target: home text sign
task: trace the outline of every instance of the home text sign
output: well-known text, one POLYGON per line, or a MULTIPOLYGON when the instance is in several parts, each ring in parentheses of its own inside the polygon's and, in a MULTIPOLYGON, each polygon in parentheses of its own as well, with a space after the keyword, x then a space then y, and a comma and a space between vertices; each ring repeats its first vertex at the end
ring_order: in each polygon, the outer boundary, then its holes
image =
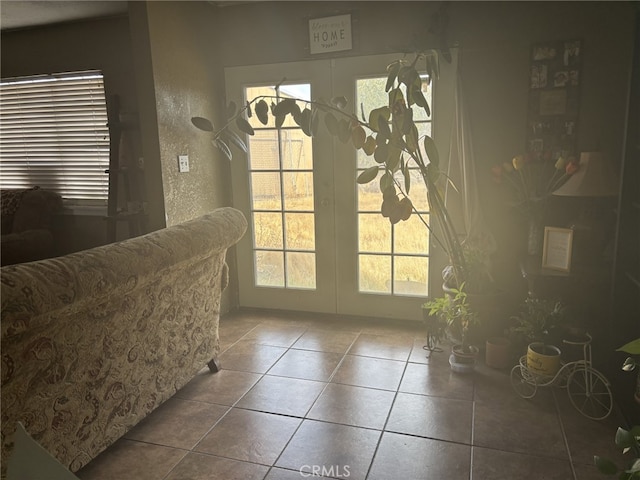
POLYGON ((313 19, 309 20, 310 54, 315 54, 348 50, 352 49, 351 14, 313 19))

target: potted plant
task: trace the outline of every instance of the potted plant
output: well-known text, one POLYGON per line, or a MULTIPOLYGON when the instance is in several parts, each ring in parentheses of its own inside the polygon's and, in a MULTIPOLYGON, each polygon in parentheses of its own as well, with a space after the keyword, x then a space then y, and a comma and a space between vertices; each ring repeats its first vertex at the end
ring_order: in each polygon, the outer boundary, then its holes
POLYGON ((617 429, 615 437, 615 444, 625 453, 631 452, 634 458, 631 459, 627 468, 619 468, 612 460, 598 456, 594 456, 594 462, 600 472, 607 475, 616 475, 619 480, 636 480, 640 479, 640 426, 633 426, 630 430, 626 430, 620 427, 617 429))
POLYGON ((438 346, 445 336, 445 332, 446 324, 440 315, 436 314, 432 314, 427 302, 422 304, 423 322, 426 332, 426 338, 427 342, 425 348, 430 352, 438 352, 442 350, 438 346))
POLYGON ((632 356, 627 357, 623 364, 622 369, 625 371, 632 371, 638 368, 638 372, 634 397, 636 402, 640 403, 640 337, 628 343, 617 349, 617 351, 622 351, 632 356))
POLYGON ((423 308, 429 311, 430 315, 440 317, 446 326, 449 334, 455 342, 452 348, 452 353, 449 360, 453 371, 466 372, 473 370, 476 362, 476 358, 479 351, 478 347, 469 343, 469 336, 470 328, 478 322, 477 312, 473 311, 468 303, 467 294, 464 290, 464 283, 458 288, 453 288, 447 293, 424 303, 423 308))
POLYGON ((565 308, 561 302, 529 296, 525 300, 519 313, 511 317, 517 324, 509 329, 519 342, 527 345, 527 368, 534 374, 552 376, 556 374, 560 366, 560 358, 561 352, 559 348, 551 343, 557 335, 559 327, 565 316, 565 308))
MULTIPOLYGON (((488 339, 501 336, 507 327, 508 313, 512 308, 507 292, 497 287, 492 274, 492 262, 491 255, 495 248, 493 238, 487 235, 481 238, 465 239, 461 245, 466 268, 464 281, 465 285, 465 290, 470 307, 478 314, 478 321, 470 330, 470 336, 471 342, 477 345, 484 345, 488 339)), ((452 289, 459 287, 451 266, 447 265, 443 271, 443 292, 453 294, 452 289)))

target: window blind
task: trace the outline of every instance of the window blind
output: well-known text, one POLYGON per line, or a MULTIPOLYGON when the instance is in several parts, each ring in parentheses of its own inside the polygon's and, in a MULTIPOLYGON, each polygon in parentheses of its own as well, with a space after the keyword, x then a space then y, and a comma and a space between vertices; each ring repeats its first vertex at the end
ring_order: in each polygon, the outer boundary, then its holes
POLYGON ((99 71, 85 71, 72 73, 5 79, 0 82, 0 187, 4 189, 11 188, 25 188, 36 186, 58 192, 69 203, 88 205, 106 205, 108 197, 108 174, 104 172, 109 168, 109 137, 103 77, 99 71))

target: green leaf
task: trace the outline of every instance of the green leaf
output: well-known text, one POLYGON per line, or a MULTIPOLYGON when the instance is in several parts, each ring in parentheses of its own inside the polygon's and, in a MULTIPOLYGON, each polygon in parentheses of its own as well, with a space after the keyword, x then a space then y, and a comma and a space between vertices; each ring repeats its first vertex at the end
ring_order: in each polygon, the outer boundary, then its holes
POLYGON ((391 137, 391 131, 386 119, 382 117, 378 117, 378 136, 382 136, 383 138, 387 138, 387 139, 391 137))
POLYGON ((192 117, 191 120, 192 124, 197 128, 201 130, 206 131, 212 132, 214 129, 213 125, 208 119, 201 117, 192 117))
POLYGON ((394 185, 393 176, 386 172, 381 176, 380 181, 380 191, 383 192, 388 188, 393 186, 394 185))
POLYGON ((389 105, 392 109, 394 113, 397 112, 396 104, 401 104, 399 105, 405 106, 405 101, 404 96, 401 89, 395 88, 389 91, 388 98, 389 105))
POLYGON ((333 97, 331 100, 331 104, 335 106, 339 109, 345 109, 348 104, 346 97, 342 96, 336 96, 338 97, 333 97))
POLYGON ((350 140, 351 136, 350 122, 345 119, 340 119, 338 126, 338 137, 342 143, 346 143, 350 140))
MULTIPOLYGON (((412 97, 416 105, 423 108, 424 109, 428 112, 428 108, 429 108, 427 101, 423 94, 421 89, 416 88, 411 90, 412 94, 412 97)), ((426 114, 429 115, 429 113, 426 114)))
MULTIPOLYGON (((251 104, 248 100, 246 103, 246 110, 247 116, 248 118, 252 118, 252 111, 251 104)), ((232 117, 227 117, 230 118, 232 117)))
POLYGON ((410 152, 416 152, 419 148, 418 144, 419 140, 418 136, 419 136, 417 128, 414 124, 407 135, 405 136, 405 140, 407 148, 410 152))
POLYGON ((640 472, 640 458, 637 459, 636 458, 631 466, 626 472, 631 474, 635 474, 639 472, 640 472))
POLYGON ((628 343, 617 349, 617 351, 621 351, 630 354, 635 354, 640 355, 640 338, 638 338, 628 343))
POLYGON ((371 156, 375 151, 377 146, 376 144, 376 140, 371 136, 367 136, 363 146, 363 151, 367 156, 371 156))
POLYGON ((236 120, 236 125, 240 131, 241 131, 249 135, 254 135, 255 132, 253 128, 249 123, 247 120, 242 117, 237 117, 236 120))
POLYGON ((293 103, 293 104, 290 108, 290 113, 294 119, 300 115, 301 115, 301 111, 300 108, 297 103, 293 103))
POLYGON ((433 55, 429 55, 426 57, 430 79, 439 78, 439 59, 436 53, 433 55))
POLYGON ((613 475, 617 473, 618 469, 616 465, 609 459, 603 458, 598 456, 594 456, 594 461, 596 466, 601 473, 608 475, 613 475))
POLYGON ((235 145, 246 153, 249 151, 246 144, 233 130, 229 129, 225 129, 221 134, 227 140, 235 145))
POLYGON ((379 131, 379 127, 378 123, 380 119, 384 119, 385 121, 389 120, 390 116, 390 110, 388 106, 383 106, 385 107, 380 107, 375 109, 370 112, 369 117, 369 125, 373 130, 377 132, 379 131))
POLYGON ((636 368, 637 364, 636 360, 628 356, 622 366, 622 370, 627 372, 632 371, 636 368))
POLYGON ((285 114, 275 115, 275 125, 276 129, 280 129, 284 123, 287 115, 285 112, 285 114))
POLYGON ((632 447, 636 444, 635 437, 631 433, 631 432, 624 429, 618 426, 615 437, 615 444, 620 448, 624 449, 632 447))
POLYGON ((389 147, 389 151, 388 156, 385 162, 386 166, 389 171, 393 172, 397 171, 399 164, 400 164, 401 150, 397 147, 391 144, 389 147))
POLYGON ((381 144, 383 145, 378 145, 378 146, 374 153, 374 159, 376 162, 381 164, 386 162, 388 157, 389 157, 389 148, 390 148, 388 144, 381 144))
POLYGON ((359 174, 357 178, 357 184, 365 184, 369 183, 374 180, 377 176, 379 171, 379 166, 374 166, 368 168, 359 174))
POLYGON ((255 112, 258 119, 265 126, 268 122, 268 114, 269 110, 267 102, 262 98, 255 106, 255 112))
POLYGON ((414 67, 408 66, 403 66, 398 73, 398 80, 402 83, 409 87, 415 82, 416 76, 419 80, 419 76, 417 72, 414 67))
POLYGON ((232 153, 230 149, 226 143, 220 139, 217 139, 212 142, 214 146, 222 152, 228 159, 230 162, 232 159, 232 153))
POLYGON ((429 136, 425 134, 424 141, 424 145, 425 151, 429 159, 431 166, 439 170, 439 156, 437 148, 435 143, 433 139, 429 136))
POLYGON ((354 146, 357 149, 363 148, 367 137, 366 132, 362 126, 358 125, 351 130, 351 139, 354 146))
POLYGON ((234 101, 230 101, 227 107, 226 112, 226 118, 229 119, 233 117, 236 114, 237 110, 237 106, 235 102, 234 101))
POLYGON ((311 136, 311 111, 309 108, 305 108, 300 114, 294 117, 297 124, 298 124, 305 135, 311 136))
POLYGON ((334 115, 331 113, 327 113, 324 120, 326 125, 327 129, 331 135, 336 136, 338 136, 338 122, 334 115))
POLYGON ((277 117, 291 113, 295 113, 296 107, 299 112, 299 108, 295 100, 291 98, 287 98, 282 100, 278 103, 272 107, 272 114, 277 117))
POLYGON ((327 113, 330 109, 328 107, 328 102, 322 97, 320 97, 314 102, 317 108, 322 111, 327 113))
POLYGON ((310 122, 311 128, 311 132, 312 136, 316 136, 318 134, 319 122, 320 120, 319 111, 317 108, 313 108, 310 122))
POLYGON ((429 117, 431 116, 430 107, 428 103, 426 102, 426 98, 425 100, 425 104, 423 108, 425 112, 427 117, 429 117))
POLYGON ((393 86, 396 79, 401 66, 402 65, 400 61, 395 61, 387 67, 388 75, 386 85, 384 90, 388 92, 393 86))
POLYGON ((406 109, 402 116, 401 132, 406 135, 411 129, 414 125, 413 116, 413 109, 406 109))
MULTIPOLYGON (((404 183, 406 194, 409 195, 410 191, 411 181, 410 168, 409 170, 408 165, 403 165, 402 171, 403 173, 404 179, 404 183)), ((404 163, 403 159, 401 163, 404 163)))

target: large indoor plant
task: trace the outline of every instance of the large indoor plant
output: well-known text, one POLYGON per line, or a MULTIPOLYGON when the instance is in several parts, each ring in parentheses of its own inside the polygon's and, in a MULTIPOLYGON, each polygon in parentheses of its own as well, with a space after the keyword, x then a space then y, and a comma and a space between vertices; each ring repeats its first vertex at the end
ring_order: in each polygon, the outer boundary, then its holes
POLYGON ((448 180, 441 170, 439 155, 434 140, 428 135, 420 136, 414 118, 418 118, 417 110, 423 110, 429 117, 430 107, 422 91, 423 83, 438 77, 440 57, 449 58, 448 52, 429 50, 417 54, 409 60, 402 58, 388 65, 385 89, 388 100, 385 104, 358 115, 355 106, 350 110, 345 97, 336 97, 329 100, 311 100, 275 95, 260 95, 248 100, 238 109, 234 103, 230 103, 225 123, 216 129, 210 120, 200 117, 192 117, 192 123, 201 130, 211 132, 213 144, 231 160, 233 147, 248 152, 242 134, 254 135, 254 130, 247 119, 254 114, 264 126, 272 119, 279 129, 289 117, 307 136, 314 136, 323 125, 331 135, 361 151, 375 160, 375 165, 363 170, 357 177, 357 183, 366 184, 378 180, 381 194, 381 212, 392 224, 407 220, 414 214, 418 215, 436 243, 440 245, 447 255, 455 285, 461 285, 469 275, 461 241, 445 203, 441 188, 448 180), (411 188, 411 169, 417 169, 426 188, 430 218, 436 218, 437 229, 432 228, 431 222, 417 213, 409 196, 411 188), (427 75, 423 80, 417 69, 418 62, 425 67, 427 75))

